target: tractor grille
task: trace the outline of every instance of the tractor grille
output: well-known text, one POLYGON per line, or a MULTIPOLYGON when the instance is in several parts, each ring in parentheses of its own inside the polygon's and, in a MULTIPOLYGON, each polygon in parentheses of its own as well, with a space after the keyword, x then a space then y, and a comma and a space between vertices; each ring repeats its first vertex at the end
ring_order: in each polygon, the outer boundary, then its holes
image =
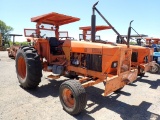
POLYGON ((86 56, 86 66, 88 70, 92 70, 100 72, 102 72, 102 55, 98 55, 88 54, 86 56))
POLYGON ((132 52, 132 54, 131 61, 134 62, 138 62, 138 52, 132 52))

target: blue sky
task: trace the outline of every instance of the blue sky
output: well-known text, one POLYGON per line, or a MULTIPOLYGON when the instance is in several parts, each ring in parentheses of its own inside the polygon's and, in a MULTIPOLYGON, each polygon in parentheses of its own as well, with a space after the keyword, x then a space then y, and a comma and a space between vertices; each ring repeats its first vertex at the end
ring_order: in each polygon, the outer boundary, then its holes
MULTIPOLYGON (((35 28, 35 23, 30 22, 30 18, 33 17, 44 14, 52 12, 55 12, 72 16, 77 17, 79 17, 81 20, 77 22, 66 25, 60 27, 60 30, 67 31, 69 31, 69 36, 74 37, 78 39, 78 34, 83 32, 78 29, 80 28, 78 27, 91 25, 92 4, 93 5, 98 0, 1 0, 0 15, 0 20, 4 21, 7 25, 12 26, 15 30, 11 33, 22 34, 23 34, 23 29, 26 28, 35 28)), ((140 34, 146 34, 150 36, 151 37, 160 37, 160 17, 159 13, 160 9, 160 0, 104 0, 99 0, 99 5, 98 3, 97 7, 99 10, 113 26, 117 29, 120 34, 127 34, 128 27, 130 20, 134 20, 132 27, 137 30, 140 34)), ((97 34, 101 35, 102 38, 105 39, 112 41, 115 39, 115 34, 112 30, 108 30, 106 31, 98 32, 97 34)), ((96 24, 99 25, 106 25, 106 23, 100 18, 98 14, 96 14, 97 16, 96 24)), ((18 38, 19 42, 20 38, 18 38)), ((135 34, 134 32, 131 33, 135 34)))

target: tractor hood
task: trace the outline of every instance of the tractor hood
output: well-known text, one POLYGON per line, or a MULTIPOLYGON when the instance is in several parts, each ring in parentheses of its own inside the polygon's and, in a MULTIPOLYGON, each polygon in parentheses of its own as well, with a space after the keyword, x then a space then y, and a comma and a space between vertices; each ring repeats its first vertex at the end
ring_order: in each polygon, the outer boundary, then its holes
MULTIPOLYGON (((130 45, 130 48, 137 49, 149 49, 146 47, 144 47, 136 45, 130 45)), ((117 44, 118 46, 125 47, 126 49, 127 45, 123 44, 117 44)))
MULTIPOLYGON (((63 47, 70 47, 70 50, 73 52, 89 53, 96 54, 105 54, 102 52, 104 52, 108 49, 112 50, 115 49, 119 49, 122 47, 120 46, 115 46, 110 44, 96 43, 92 42, 80 41, 76 41, 66 40, 63 45, 63 47)), ((112 52, 111 50, 110 52, 112 52)))

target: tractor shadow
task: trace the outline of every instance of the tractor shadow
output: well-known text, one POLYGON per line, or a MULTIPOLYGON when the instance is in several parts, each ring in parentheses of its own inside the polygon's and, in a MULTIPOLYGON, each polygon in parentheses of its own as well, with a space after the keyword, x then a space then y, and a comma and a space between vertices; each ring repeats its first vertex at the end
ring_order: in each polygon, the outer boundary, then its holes
MULTIPOLYGON (((118 93, 114 93, 110 95, 105 97, 101 95, 101 94, 105 91, 101 89, 96 87, 89 87, 87 88, 86 89, 88 101, 85 110, 81 112, 81 113, 73 117, 78 120, 94 120, 96 119, 92 117, 92 114, 97 113, 95 112, 99 111, 104 108, 108 110, 112 111, 120 115, 120 117, 124 120, 128 120, 128 119, 132 120, 136 119, 137 120, 145 120, 152 119, 153 116, 156 116, 156 120, 160 120, 160 115, 147 111, 148 109, 148 108, 153 104, 145 101, 143 101, 138 105, 131 105, 126 103, 119 100, 118 99, 121 95, 128 96, 128 98, 131 94, 122 90, 118 93)), ((35 89, 37 90, 25 90, 29 93, 39 98, 43 98, 49 96, 58 97, 59 95, 59 89, 60 85, 67 79, 63 80, 48 80, 48 82, 47 84, 43 84, 40 86, 35 89)), ((159 84, 160 86, 160 79, 157 79, 157 81, 151 81, 146 79, 138 78, 137 81, 142 82, 144 82, 150 84, 152 89, 153 88, 156 89, 159 84)), ((112 116, 106 113, 101 113, 100 115, 103 117, 99 119, 107 119, 105 117, 110 116, 108 117, 112 116)), ((137 85, 133 83, 132 83, 128 85, 135 87, 137 86, 137 85)))
MULTIPOLYGON (((96 112, 102 109, 103 108, 105 108, 114 112, 120 115, 120 117, 124 120, 144 120, 151 119, 152 116, 156 116, 157 120, 160 120, 160 115, 153 113, 152 113, 146 110, 153 104, 145 101, 142 101, 138 106, 136 105, 130 105, 121 101, 117 100, 117 98, 121 96, 123 92, 119 94, 114 93, 106 97, 105 97, 101 95, 104 91, 101 89, 93 87, 89 87, 91 88, 87 88, 88 98, 91 102, 90 104, 87 104, 86 109, 86 114, 91 114, 96 112), (94 92, 95 90, 96 92, 96 93, 94 92), (92 107, 93 109, 90 108, 92 107)), ((108 115, 107 113, 103 113, 104 118, 108 115), (104 115, 105 114, 107 115, 104 115)), ((129 94, 128 92, 127 96, 129 94)), ((127 93, 123 94, 124 95, 127 93)))
POLYGON ((158 79, 155 81, 142 78, 137 81, 141 82, 146 83, 150 85, 149 89, 150 88, 153 89, 157 89, 160 85, 160 79, 158 79))
MULTIPOLYGON (((37 97, 40 98, 49 97, 47 96, 59 97, 59 88, 62 83, 68 79, 63 80, 65 79, 61 80, 49 80, 48 78, 49 83, 47 84, 42 85, 38 87, 35 89, 24 89, 24 90, 32 95, 37 97)), ((74 116, 73 117, 78 120, 95 120, 92 116, 87 113, 86 112, 85 110, 83 111, 79 114, 74 116)), ((22 86, 21 88, 23 89, 22 86)))
POLYGON ((61 84, 65 81, 67 80, 49 80, 48 78, 48 83, 46 84, 40 84, 40 86, 39 86, 35 89, 24 89, 24 90, 34 96, 39 97, 37 98, 42 98, 50 96, 57 97, 59 96, 59 88, 61 84))
POLYGON ((131 83, 128 84, 128 86, 136 87, 137 85, 135 83, 142 80, 142 78, 148 78, 150 76, 144 76, 142 77, 138 76, 136 80, 131 83))

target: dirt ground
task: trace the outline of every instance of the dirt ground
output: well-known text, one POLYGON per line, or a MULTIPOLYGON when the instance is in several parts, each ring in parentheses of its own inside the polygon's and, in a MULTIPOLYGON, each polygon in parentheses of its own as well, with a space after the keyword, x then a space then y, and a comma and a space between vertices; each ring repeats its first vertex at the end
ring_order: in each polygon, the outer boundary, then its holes
POLYGON ((7 52, 0 51, 0 120, 60 120, 160 120, 160 75, 157 75, 148 73, 143 77, 138 79, 133 83, 125 86, 119 94, 113 93, 105 98, 101 95, 104 90, 104 84, 99 84, 95 86, 86 89, 88 101, 85 110, 77 116, 72 116, 65 112, 62 108, 59 98, 59 85, 67 78, 61 78, 58 80, 49 80, 45 78, 46 72, 42 78, 42 81, 39 86, 36 90, 25 90, 19 86, 18 80, 16 75, 15 66, 15 61, 7 57, 7 52))

